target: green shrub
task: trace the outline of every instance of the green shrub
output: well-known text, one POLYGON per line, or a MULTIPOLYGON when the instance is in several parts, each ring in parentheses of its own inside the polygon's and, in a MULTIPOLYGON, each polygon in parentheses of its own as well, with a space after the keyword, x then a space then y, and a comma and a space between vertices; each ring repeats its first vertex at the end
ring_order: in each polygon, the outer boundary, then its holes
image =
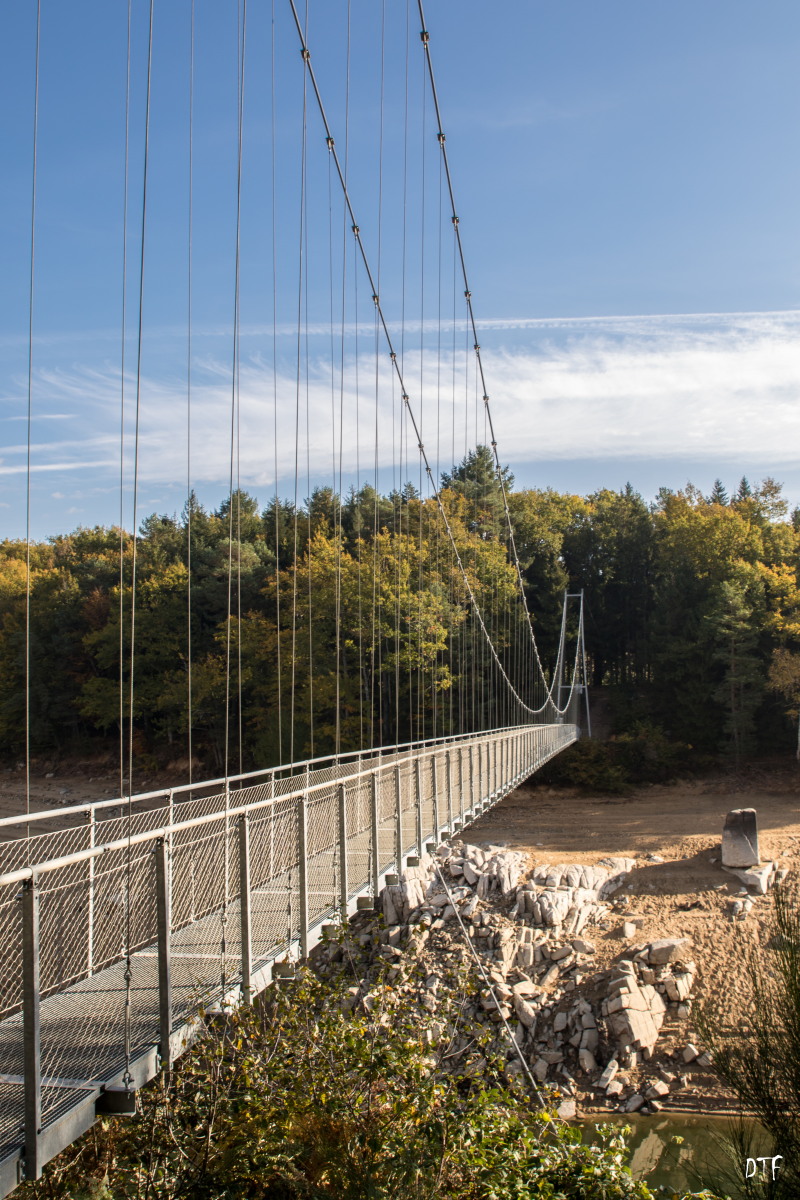
POLYGON ((597 1144, 583 1145, 580 1132, 540 1107, 527 1088, 508 1080, 506 1057, 492 1059, 480 1026, 464 1019, 463 993, 441 1003, 429 1027, 421 1025, 418 1009, 381 984, 374 987, 372 1011, 351 1012, 346 982, 322 983, 308 972, 289 992, 268 992, 263 1003, 234 1012, 187 1052, 168 1080, 163 1077, 142 1092, 139 1116, 130 1120, 106 1120, 46 1170, 45 1180, 26 1189, 28 1195, 63 1200, 233 1200, 531 1200, 649 1200, 654 1194, 629 1173, 623 1131, 602 1126, 597 1144))
POLYGON ((582 738, 565 750, 537 773, 537 783, 579 787, 587 791, 614 794, 623 794, 631 788, 631 781, 623 766, 616 762, 613 743, 601 742, 591 738, 582 738))
POLYGON ((692 748, 685 744, 671 741, 658 726, 643 721, 637 723, 629 730, 603 742, 590 738, 581 738, 545 767, 537 776, 542 782, 579 787, 587 791, 622 795, 636 785, 672 780, 689 765, 692 748))

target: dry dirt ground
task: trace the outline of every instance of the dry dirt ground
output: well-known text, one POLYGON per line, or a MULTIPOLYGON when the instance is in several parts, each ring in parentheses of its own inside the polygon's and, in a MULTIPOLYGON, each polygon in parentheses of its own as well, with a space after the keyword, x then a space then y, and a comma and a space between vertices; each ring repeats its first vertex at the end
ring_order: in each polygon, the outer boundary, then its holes
MULTIPOLYGON (((118 798, 121 794, 119 772, 112 761, 66 762, 59 767, 47 765, 31 772, 30 803, 31 811, 67 808, 87 803, 118 798)), ((21 765, 0 767, 0 818, 24 815, 26 808, 26 777, 21 765)), ((183 784, 187 781, 188 760, 178 760, 166 769, 149 775, 137 776, 135 787, 139 793, 183 784)), ((40 832, 81 821, 81 816, 65 817, 59 814, 56 820, 36 823, 40 832)), ((15 826, 13 831, 0 834, 0 842, 7 836, 17 836, 19 830, 15 826)))
MULTIPOLYGON (((754 907, 744 921, 731 920, 731 901, 742 893, 740 881, 723 870, 720 863, 721 833, 727 810, 752 806, 758 813, 761 860, 775 860, 796 875, 800 853, 800 771, 788 769, 739 780, 723 777, 645 788, 623 798, 582 795, 572 791, 524 785, 468 830, 469 841, 502 843, 529 852, 532 863, 594 863, 606 855, 630 855, 639 863, 604 929, 592 929, 586 933, 597 946, 597 968, 605 967, 624 949, 620 923, 626 919, 637 924, 636 943, 671 936, 690 937, 699 976, 693 995, 710 998, 724 1020, 737 1024, 748 992, 745 960, 748 947, 766 948, 773 897, 754 897, 754 907), (665 862, 649 862, 648 854, 660 855, 665 862)), ((725 1098, 712 1078, 696 1077, 680 1106, 705 1110, 725 1106, 725 1098)), ((692 1036, 691 1018, 688 1026, 665 1025, 658 1047, 677 1050, 692 1036)))

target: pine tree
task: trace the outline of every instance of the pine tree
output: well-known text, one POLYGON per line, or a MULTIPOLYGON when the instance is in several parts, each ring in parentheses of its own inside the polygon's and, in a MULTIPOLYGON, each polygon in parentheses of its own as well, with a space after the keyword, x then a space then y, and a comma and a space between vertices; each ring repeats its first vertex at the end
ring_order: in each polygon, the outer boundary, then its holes
POLYGON ((757 652, 758 635, 752 605, 748 602, 745 587, 736 581, 723 581, 720 585, 715 606, 706 619, 710 624, 715 644, 713 656, 722 669, 722 677, 714 693, 714 698, 721 702, 726 712, 724 729, 729 738, 737 767, 746 753, 752 749, 755 715, 762 698, 764 683, 763 667, 757 652))
POLYGON ((727 506, 729 502, 728 494, 720 479, 716 479, 711 492, 708 498, 708 503, 713 504, 717 504, 727 506))

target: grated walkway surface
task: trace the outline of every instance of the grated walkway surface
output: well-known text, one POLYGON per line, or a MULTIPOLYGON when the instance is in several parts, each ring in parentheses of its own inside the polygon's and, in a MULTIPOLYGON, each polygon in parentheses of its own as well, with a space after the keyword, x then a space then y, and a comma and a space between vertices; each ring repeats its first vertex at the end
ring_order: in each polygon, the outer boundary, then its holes
MULTIPOLYGON (((160 1031, 156 848, 169 847, 171 908, 170 957, 173 1053, 180 1053, 181 1031, 190 1032, 198 1010, 237 994, 241 981, 240 855, 248 844, 252 970, 256 990, 269 982, 273 962, 299 956, 302 940, 301 922, 304 898, 309 948, 319 940, 323 922, 341 917, 342 875, 346 871, 348 912, 396 862, 398 843, 404 857, 455 824, 467 824, 578 736, 576 726, 556 725, 494 732, 408 756, 359 767, 349 779, 306 777, 302 792, 253 798, 245 823, 240 792, 238 807, 215 812, 211 797, 203 800, 204 813, 182 823, 177 807, 174 827, 143 831, 128 855, 118 842, 34 863, 40 910, 41 1123, 49 1157, 77 1136, 71 1119, 107 1086, 123 1084, 131 1067, 135 1087, 154 1075, 160 1031), (129 987, 124 946, 128 937, 132 948, 129 987)), ((20 881, 18 868, 0 879, 0 1198, 15 1187, 14 1170, 25 1144, 20 881)))

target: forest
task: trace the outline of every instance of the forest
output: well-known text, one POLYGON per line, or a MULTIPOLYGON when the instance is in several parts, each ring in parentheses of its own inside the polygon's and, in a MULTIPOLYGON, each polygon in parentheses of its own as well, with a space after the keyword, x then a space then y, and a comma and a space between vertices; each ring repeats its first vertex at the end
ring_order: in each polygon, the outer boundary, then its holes
POLYGON ((752 486, 744 478, 729 497, 720 480, 706 496, 690 483, 681 491, 662 489, 651 504, 629 487, 582 496, 516 486, 507 468, 499 480, 489 448, 480 446, 441 478, 441 505, 410 485, 384 496, 368 485, 339 497, 332 488, 319 488, 300 505, 275 497, 262 508, 253 494, 235 490, 216 511, 207 511, 192 494, 180 515, 152 514, 142 521, 136 538, 118 528, 88 527, 32 544, 11 540, 0 542, 0 754, 10 761, 24 754, 27 721, 32 755, 106 754, 130 737, 136 758, 155 764, 186 760, 209 771, 245 769, 332 752, 515 722, 522 712, 508 687, 491 685, 499 669, 470 610, 467 579, 513 687, 530 704, 545 693, 535 687, 533 654, 523 620, 505 513, 511 514, 517 560, 543 663, 551 673, 558 647, 563 592, 584 593, 586 651, 591 696, 604 698, 614 739, 637 738, 666 760, 740 763, 755 756, 794 753, 800 693, 800 511, 790 513, 780 485, 768 478, 752 486))

